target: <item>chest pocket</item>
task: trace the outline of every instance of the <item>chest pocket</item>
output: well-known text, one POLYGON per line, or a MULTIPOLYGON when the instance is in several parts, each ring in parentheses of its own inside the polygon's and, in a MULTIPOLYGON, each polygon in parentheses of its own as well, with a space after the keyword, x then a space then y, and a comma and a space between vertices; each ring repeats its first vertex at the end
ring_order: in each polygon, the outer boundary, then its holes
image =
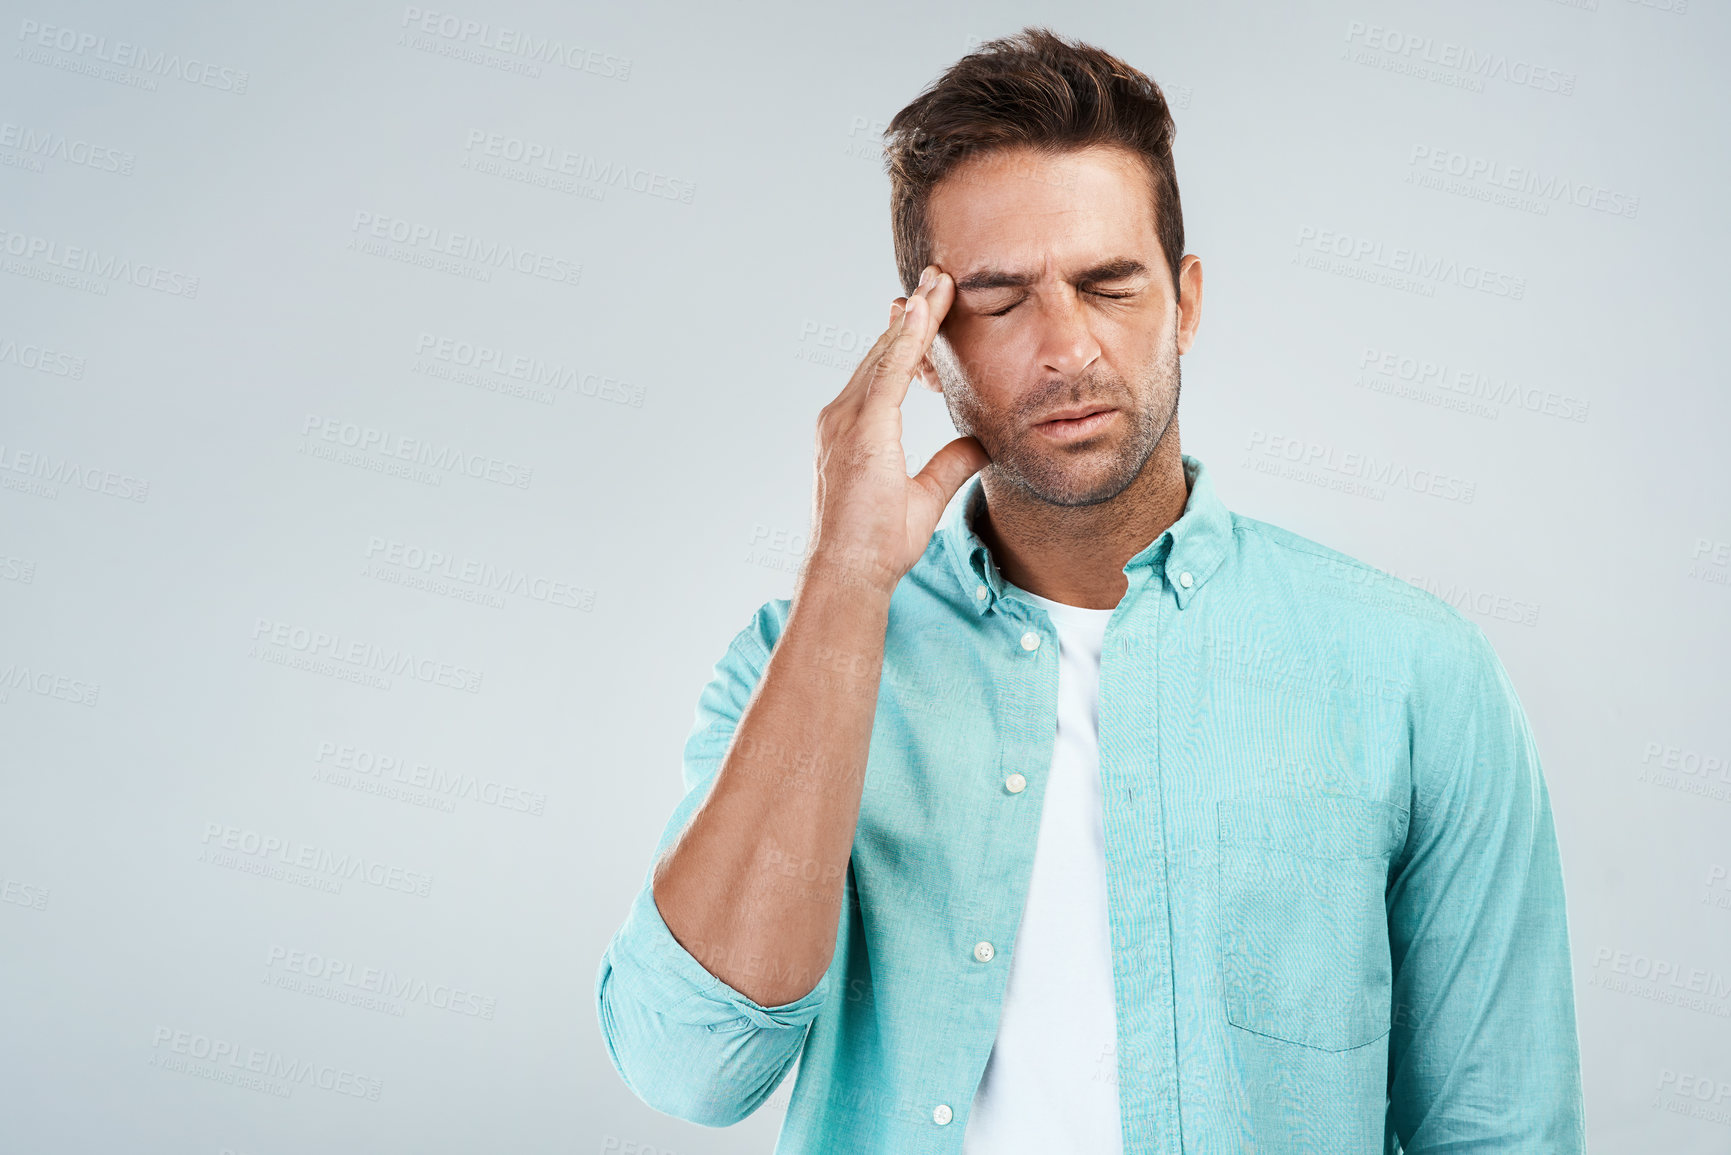
POLYGON ((1408 811, 1378 800, 1336 795, 1231 798, 1218 802, 1222 980, 1226 1019, 1243 1030, 1327 1051, 1341 1051, 1372 1043, 1390 1031, 1392 980, 1385 901, 1389 859, 1405 837, 1408 811))

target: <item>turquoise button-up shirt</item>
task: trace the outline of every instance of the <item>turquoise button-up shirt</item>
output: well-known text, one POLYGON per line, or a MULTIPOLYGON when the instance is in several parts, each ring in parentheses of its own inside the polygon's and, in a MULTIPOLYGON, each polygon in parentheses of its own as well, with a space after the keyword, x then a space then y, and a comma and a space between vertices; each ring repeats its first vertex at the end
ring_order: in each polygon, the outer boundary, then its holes
MULTIPOLYGON (((1183 456, 1189 494, 1184 515, 1122 567, 1129 585, 1107 625, 1100 674, 1099 743, 1122 1132, 1127 1154, 1583 1152, 1583 1110, 1564 890, 1548 793, 1535 743, 1509 677, 1481 629, 1435 596, 1334 550, 1225 508, 1200 460, 1183 456)), ((595 991, 602 1034, 619 1075, 645 1103, 679 1118, 721 1127, 749 1116, 798 1064, 777 1153, 959 1153, 975 1092, 992 1049, 1030 873, 1056 732, 1059 640, 1048 614, 1002 577, 972 526, 984 497, 978 476, 893 595, 862 802, 831 966, 809 994, 785 1006, 762 1007, 710 974, 669 932, 654 903, 649 873, 599 965, 595 991)), ((665 851, 705 796, 791 608, 784 598, 765 603, 716 665, 683 752, 684 793, 657 846, 665 851)), ((789 788, 821 784, 817 770, 789 764, 789 788)))

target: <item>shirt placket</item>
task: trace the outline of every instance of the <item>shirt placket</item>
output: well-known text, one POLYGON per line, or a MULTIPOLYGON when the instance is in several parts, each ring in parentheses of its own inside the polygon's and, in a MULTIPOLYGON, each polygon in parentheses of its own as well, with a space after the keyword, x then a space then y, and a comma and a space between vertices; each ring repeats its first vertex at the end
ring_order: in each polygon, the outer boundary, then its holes
POLYGON ((1160 644, 1171 615, 1177 612, 1157 565, 1137 566, 1128 573, 1127 612, 1109 625, 1102 654, 1099 718, 1100 765, 1116 1009, 1119 1094, 1126 1152, 1180 1155, 1175 997, 1165 814, 1160 759, 1163 750, 1176 748, 1162 734, 1160 644))
MULTIPOLYGON (((1000 748, 993 799, 998 805, 1018 808, 1009 827, 1017 832, 1014 844, 1027 848, 1020 868, 1020 898, 1007 902, 1001 894, 980 902, 978 908, 994 912, 995 918, 980 923, 978 939, 965 945, 965 955, 954 961, 965 981, 958 984, 957 1006, 977 1015, 971 1041, 961 1044, 954 1065, 937 1058, 929 1085, 938 1093, 920 1112, 928 1117, 935 1150, 961 1152, 965 1128, 959 1125, 993 1046, 1011 954, 1026 897, 1029 870, 1055 745, 1059 644, 1055 629, 1040 622, 1036 613, 999 604, 995 609, 1002 617, 994 634, 998 648, 993 692, 1014 699, 1006 715, 1028 721, 1014 739, 1006 739, 1000 748), (989 976, 996 984, 995 998, 977 998, 977 982, 989 976)), ((1001 856, 988 846, 973 865, 968 885, 978 888, 1004 886, 1005 873, 1001 856)))

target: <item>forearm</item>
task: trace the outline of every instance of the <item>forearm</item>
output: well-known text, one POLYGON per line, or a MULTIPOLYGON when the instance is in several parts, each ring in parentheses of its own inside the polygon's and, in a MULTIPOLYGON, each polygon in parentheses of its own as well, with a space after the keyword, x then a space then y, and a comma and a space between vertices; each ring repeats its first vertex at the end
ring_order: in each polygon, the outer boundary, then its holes
POLYGON ((652 895, 674 938, 714 976, 763 1006, 780 1006, 809 993, 829 966, 842 909, 846 871, 859 812, 887 628, 889 595, 880 588, 804 573, 787 622, 708 796, 655 871, 652 895))

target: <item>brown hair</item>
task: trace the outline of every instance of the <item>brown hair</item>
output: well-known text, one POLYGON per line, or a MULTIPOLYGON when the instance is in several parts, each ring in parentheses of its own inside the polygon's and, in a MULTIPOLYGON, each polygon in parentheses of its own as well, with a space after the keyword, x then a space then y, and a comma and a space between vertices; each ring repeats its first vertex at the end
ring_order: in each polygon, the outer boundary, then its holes
POLYGON ((885 134, 885 166, 891 181, 891 216, 896 265, 903 287, 911 294, 931 256, 927 211, 933 188, 962 162, 989 149, 1029 147, 1047 156, 1092 145, 1117 145, 1143 157, 1150 171, 1157 231, 1176 291, 1185 238, 1172 152, 1174 124, 1162 89, 1146 75, 1098 48, 1063 38, 1044 27, 1029 27, 1014 35, 988 41, 953 65, 892 119, 885 134))

